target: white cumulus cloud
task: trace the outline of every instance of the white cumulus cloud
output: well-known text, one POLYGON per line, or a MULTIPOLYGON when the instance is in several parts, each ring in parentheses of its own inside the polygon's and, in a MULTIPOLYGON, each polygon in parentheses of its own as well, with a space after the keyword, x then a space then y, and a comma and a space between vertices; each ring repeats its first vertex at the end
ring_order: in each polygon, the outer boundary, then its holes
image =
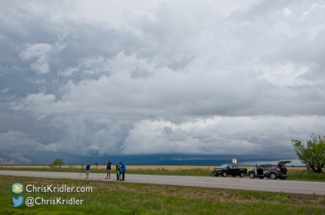
POLYGON ((50 72, 50 67, 48 61, 50 52, 52 51, 52 47, 50 44, 46 44, 40 43, 42 44, 34 44, 29 46, 23 51, 20 54, 21 59, 25 61, 33 61, 30 66, 32 70, 39 74, 46 74, 50 72))

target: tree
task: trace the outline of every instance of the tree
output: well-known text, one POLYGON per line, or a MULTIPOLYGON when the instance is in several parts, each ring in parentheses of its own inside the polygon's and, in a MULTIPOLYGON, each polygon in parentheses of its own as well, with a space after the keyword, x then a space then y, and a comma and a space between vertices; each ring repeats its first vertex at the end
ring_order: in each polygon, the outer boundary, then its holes
POLYGON ((64 161, 60 158, 56 158, 50 165, 49 163, 49 167, 52 168, 59 166, 60 169, 63 164, 64 166, 64 161))
POLYGON ((322 169, 325 165, 325 135, 319 135, 311 134, 311 139, 304 143, 300 140, 293 139, 291 140, 295 151, 300 161, 310 167, 314 172, 321 173, 322 169))

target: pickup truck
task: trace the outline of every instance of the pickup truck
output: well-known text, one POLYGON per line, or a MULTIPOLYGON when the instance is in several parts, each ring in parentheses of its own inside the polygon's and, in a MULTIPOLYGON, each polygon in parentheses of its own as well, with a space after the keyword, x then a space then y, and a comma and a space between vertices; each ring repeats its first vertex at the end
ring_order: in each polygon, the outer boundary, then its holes
POLYGON ((234 176, 232 177, 236 177, 236 175, 239 175, 240 177, 244 177, 245 174, 247 174, 247 168, 240 168, 236 165, 230 164, 226 164, 222 165, 218 168, 214 168, 213 170, 213 174, 216 176, 223 175, 221 176, 226 177, 228 174, 234 176))

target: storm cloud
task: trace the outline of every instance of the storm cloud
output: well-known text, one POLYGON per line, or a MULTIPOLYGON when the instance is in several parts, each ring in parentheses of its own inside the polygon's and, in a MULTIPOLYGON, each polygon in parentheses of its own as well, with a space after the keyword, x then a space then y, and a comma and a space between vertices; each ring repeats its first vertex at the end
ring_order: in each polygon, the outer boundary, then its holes
POLYGON ((244 155, 253 159, 256 155, 288 159, 296 159, 291 143, 291 138, 306 140, 311 133, 324 133, 325 123, 325 15, 325 1, 245 1, 240 3, 233 1, 162 1, 98 1, 94 2, 80 1, 4 1, 0 10, 0 163, 16 163, 49 162, 34 159, 36 154, 49 153, 58 157, 64 153, 72 156, 86 158, 90 156, 107 157, 114 155, 184 154, 217 155, 244 155))

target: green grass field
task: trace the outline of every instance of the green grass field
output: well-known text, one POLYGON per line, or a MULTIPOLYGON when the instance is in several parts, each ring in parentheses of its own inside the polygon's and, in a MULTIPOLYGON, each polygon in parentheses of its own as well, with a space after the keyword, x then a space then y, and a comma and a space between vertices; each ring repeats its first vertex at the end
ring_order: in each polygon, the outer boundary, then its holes
POLYGON ((286 214, 325 214, 325 197, 313 195, 301 195, 252 191, 227 190, 189 187, 160 185, 136 184, 119 182, 105 181, 72 180, 64 179, 51 179, 5 176, 0 176, 0 214, 8 215, 15 214, 48 214, 52 215, 79 214, 115 214, 119 215, 128 214, 229 214, 286 214), (28 193, 24 192, 21 194, 25 198, 29 196, 36 197, 42 197, 45 199, 60 197, 63 199, 74 197, 78 199, 84 199, 84 203, 80 205, 68 206, 70 205, 46 205, 36 206, 29 208, 24 204, 16 208, 12 206, 11 200, 12 196, 16 198, 20 195, 12 193, 11 188, 12 184, 18 181, 24 185, 31 184, 35 186, 45 186, 51 184, 54 186, 68 185, 66 186, 89 186, 93 188, 93 193, 28 193))

